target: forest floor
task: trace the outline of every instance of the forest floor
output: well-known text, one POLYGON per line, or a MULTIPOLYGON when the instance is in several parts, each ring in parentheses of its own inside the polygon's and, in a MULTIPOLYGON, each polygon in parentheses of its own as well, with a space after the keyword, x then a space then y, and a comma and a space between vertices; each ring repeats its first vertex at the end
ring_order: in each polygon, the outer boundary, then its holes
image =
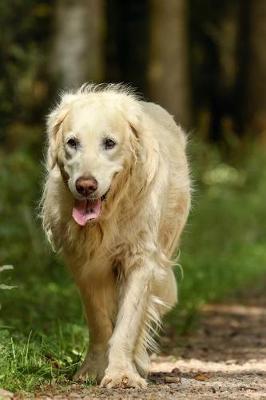
MULTIPOLYGON (((167 336, 162 339, 163 354, 152 357, 151 371, 148 388, 144 390, 128 389, 102 389, 96 386, 81 387, 76 384, 65 387, 53 386, 46 386, 28 397, 45 400, 78 399, 91 400, 98 399, 129 400, 133 399, 160 400, 185 399, 189 400, 204 399, 266 399, 266 296, 263 284, 260 289, 238 294, 224 303, 206 305, 202 308, 197 329, 181 340, 185 340, 181 345, 172 347, 177 340, 174 332, 169 331, 167 336)), ((13 395, 7 392, 0 392, 0 398, 11 398, 16 399, 27 398, 27 395, 13 395)))

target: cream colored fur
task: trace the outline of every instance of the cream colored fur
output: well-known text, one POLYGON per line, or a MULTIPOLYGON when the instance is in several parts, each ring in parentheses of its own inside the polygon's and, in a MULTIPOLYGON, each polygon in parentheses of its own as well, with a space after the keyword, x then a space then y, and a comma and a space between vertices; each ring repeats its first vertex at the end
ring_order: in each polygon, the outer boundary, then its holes
POLYGON ((161 316, 177 302, 176 282, 172 268, 172 257, 176 254, 180 236, 186 221, 190 206, 190 185, 187 161, 185 152, 186 140, 184 133, 169 114, 158 105, 141 101, 126 89, 118 85, 100 86, 84 86, 79 91, 63 95, 60 102, 48 117, 48 140, 47 173, 42 203, 43 225, 49 239, 57 250, 61 250, 71 270, 84 302, 90 334, 90 350, 74 379, 96 378, 103 387, 145 387, 149 364, 148 349, 155 346, 154 336, 160 323, 161 316), (82 227, 76 224, 71 215, 75 195, 74 179, 85 174, 94 175, 99 183, 99 197, 109 188, 99 219, 82 227), (107 156, 99 145, 99 141, 103 134, 111 134, 117 141, 117 148, 107 156), (74 156, 66 154, 66 140, 73 132, 80 140, 82 147, 74 156))

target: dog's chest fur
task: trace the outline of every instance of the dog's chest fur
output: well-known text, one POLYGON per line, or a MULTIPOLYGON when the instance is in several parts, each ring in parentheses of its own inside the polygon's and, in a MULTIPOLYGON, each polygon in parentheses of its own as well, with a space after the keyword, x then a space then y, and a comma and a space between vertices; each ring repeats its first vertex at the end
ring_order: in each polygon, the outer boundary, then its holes
POLYGON ((62 245, 62 249, 64 254, 67 259, 73 273, 88 276, 91 278, 102 278, 111 273, 117 276, 126 273, 124 266, 127 259, 132 256, 132 253, 136 254, 138 251, 127 238, 126 229, 118 226, 116 230, 113 226, 111 227, 106 224, 93 224, 89 225, 85 228, 80 228, 70 221, 68 226, 66 239, 62 245), (112 237, 109 231, 110 227, 112 232, 112 237))

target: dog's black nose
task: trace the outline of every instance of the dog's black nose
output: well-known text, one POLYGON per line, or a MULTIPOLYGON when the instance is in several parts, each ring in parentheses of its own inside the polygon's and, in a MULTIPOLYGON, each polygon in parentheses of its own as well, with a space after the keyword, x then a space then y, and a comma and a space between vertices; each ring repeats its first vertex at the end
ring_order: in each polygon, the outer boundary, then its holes
POLYGON ((79 177, 81 178, 78 178, 75 184, 77 192, 85 197, 87 197, 97 190, 98 186, 97 180, 95 178, 91 177, 87 178, 83 177, 79 177))

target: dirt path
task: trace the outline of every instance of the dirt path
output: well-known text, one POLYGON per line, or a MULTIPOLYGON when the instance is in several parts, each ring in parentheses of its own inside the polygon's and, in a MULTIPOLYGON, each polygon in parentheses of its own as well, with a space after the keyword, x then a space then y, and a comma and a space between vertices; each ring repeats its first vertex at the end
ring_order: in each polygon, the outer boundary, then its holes
POLYGON ((177 399, 181 400, 212 399, 266 399, 266 292, 257 290, 242 295, 238 301, 231 300, 223 304, 213 304, 203 307, 198 330, 190 336, 185 338, 186 345, 171 350, 171 355, 152 356, 152 362, 150 379, 151 383, 146 390, 123 389, 109 390, 94 387, 82 389, 77 385, 73 385, 64 393, 60 392, 54 388, 46 388, 45 392, 35 394, 37 399, 80 399, 89 400, 96 399, 131 400, 135 399, 156 400, 168 400, 177 399))

